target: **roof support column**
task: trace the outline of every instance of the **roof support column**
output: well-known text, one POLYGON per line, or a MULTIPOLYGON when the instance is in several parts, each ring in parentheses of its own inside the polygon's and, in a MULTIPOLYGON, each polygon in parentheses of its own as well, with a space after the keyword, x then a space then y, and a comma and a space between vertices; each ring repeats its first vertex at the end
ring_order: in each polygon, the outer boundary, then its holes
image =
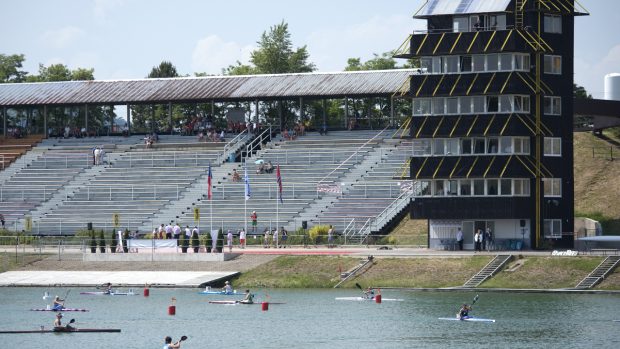
POLYGON ((278 112, 280 129, 283 130, 284 130, 285 127, 283 113, 283 108, 282 101, 280 100, 277 101, 278 108, 278 112))
POLYGON ((44 116, 43 122, 43 126, 44 130, 45 138, 49 138, 50 134, 50 133, 48 129, 48 110, 47 105, 44 105, 43 108, 43 118, 44 116))
POLYGON ((259 121, 259 101, 257 98, 255 101, 255 121, 257 125, 259 121))
POLYGON ((168 102, 168 124, 170 131, 170 135, 173 135, 174 130, 173 126, 172 117, 172 103, 170 102, 168 102))
POLYGON ((86 131, 86 135, 87 134, 89 133, 88 126, 88 105, 86 104, 84 105, 85 117, 85 122, 84 127, 86 131))
POLYGON ((299 98, 300 110, 300 122, 304 123, 304 102, 303 97, 301 97, 299 98))
POLYGON ((348 110, 349 112, 348 103, 348 97, 345 96, 344 99, 344 125, 343 125, 345 129, 348 127, 348 123, 349 115, 348 110))
POLYGON ((7 110, 6 106, 3 106, 3 136, 6 137, 7 135, 7 110))
POLYGON ((211 118, 215 117, 214 116, 215 110, 215 102, 213 99, 211 102, 211 118))
POLYGON ((131 134, 131 115, 130 110, 131 112, 131 106, 128 104, 127 103, 126 109, 126 113, 127 131, 127 136, 130 136, 131 134))
POLYGON ((323 123, 325 131, 327 128, 327 118, 326 103, 326 99, 322 99, 323 118, 323 123))
POLYGON ((151 133, 152 135, 155 131, 155 105, 151 105, 151 133))
POLYGON ((394 127, 394 97, 392 94, 388 100, 388 101, 390 105, 390 118, 389 123, 390 127, 394 127))

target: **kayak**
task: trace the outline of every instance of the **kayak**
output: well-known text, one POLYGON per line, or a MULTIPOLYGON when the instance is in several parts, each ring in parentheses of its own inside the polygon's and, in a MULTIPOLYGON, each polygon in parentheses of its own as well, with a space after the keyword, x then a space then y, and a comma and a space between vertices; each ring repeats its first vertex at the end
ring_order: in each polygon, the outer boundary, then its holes
MULTIPOLYGON (((349 301, 375 301, 375 298, 357 297, 337 297, 334 299, 338 300, 349 301)), ((383 296, 381 301, 396 301, 400 302, 405 300, 403 299, 383 298, 383 296)))
POLYGON ((134 293, 132 289, 127 292, 122 292, 114 291, 109 293, 102 291, 81 292, 79 293, 82 295, 106 295, 117 296, 121 295, 130 296, 137 295, 137 293, 134 293))
POLYGON ((34 309, 29 309, 32 311, 43 311, 62 312, 86 312, 90 311, 88 309, 72 308, 63 308, 59 310, 55 310, 51 308, 36 308, 34 309))
POLYGON ((239 295, 243 295, 244 293, 235 291, 231 292, 215 291, 202 291, 197 293, 200 293, 198 294, 211 295, 234 295, 238 296, 239 295))
POLYGON ((496 320, 495 319, 479 318, 471 316, 467 316, 469 317, 465 317, 462 319, 456 317, 444 318, 439 318, 439 320, 459 321, 481 322, 493 322, 493 324, 496 320))
POLYGON ((10 334, 33 333, 91 333, 95 332, 99 333, 108 332, 108 333, 115 332, 121 332, 121 329, 97 329, 81 328, 79 329, 75 328, 70 330, 58 330, 50 329, 28 330, 24 330, 4 331, 0 331, 0 334, 10 334))
MULTIPOLYGON (((209 301, 208 303, 212 304, 231 305, 240 304, 247 305, 251 305, 262 304, 262 302, 260 302, 248 303, 237 300, 223 300, 221 301, 209 301)), ((281 302, 266 302, 269 304, 285 304, 287 303, 281 302)))

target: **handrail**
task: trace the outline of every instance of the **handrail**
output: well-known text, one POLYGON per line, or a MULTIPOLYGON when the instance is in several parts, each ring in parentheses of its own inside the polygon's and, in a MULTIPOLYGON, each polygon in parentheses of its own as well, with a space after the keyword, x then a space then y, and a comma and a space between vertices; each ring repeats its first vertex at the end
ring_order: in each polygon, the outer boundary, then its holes
POLYGON ((218 157, 218 163, 223 163, 229 156, 231 152, 236 152, 240 143, 241 145, 242 143, 245 138, 245 137, 249 135, 249 133, 248 129, 245 129, 226 144, 222 152, 218 157))
POLYGON ((345 227, 343 230, 342 234, 344 238, 346 244, 347 237, 350 230, 352 230, 354 231, 355 218, 353 218, 345 227))
POLYGON ((409 204, 413 196, 413 192, 409 190, 404 192, 389 205, 380 213, 375 217, 371 225, 370 230, 374 230, 377 231, 384 226, 386 221, 392 218, 397 214, 404 208, 409 204))
POLYGON ((271 139, 272 131, 272 127, 270 124, 268 127, 253 139, 250 143, 246 145, 245 156, 246 158, 250 156, 248 155, 252 153, 256 150, 259 149, 262 144, 271 139))

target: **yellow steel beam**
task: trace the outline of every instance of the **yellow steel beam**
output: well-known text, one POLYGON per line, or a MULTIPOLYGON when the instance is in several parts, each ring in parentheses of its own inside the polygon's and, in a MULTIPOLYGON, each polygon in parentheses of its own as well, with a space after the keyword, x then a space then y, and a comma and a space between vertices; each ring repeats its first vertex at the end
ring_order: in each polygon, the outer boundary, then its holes
POLYGON ((517 115, 517 117, 524 125, 525 126, 531 131, 533 135, 536 135, 536 131, 526 123, 524 119, 523 119, 521 115, 517 115))
POLYGON ((463 115, 459 116, 454 125, 449 135, 449 137, 452 137, 457 127, 461 120, 462 116, 463 115))
POLYGON ((538 34, 534 32, 529 31, 525 31, 525 35, 526 34, 539 46, 540 50, 553 52, 553 50, 549 44, 538 34))
POLYGON ((483 175, 483 178, 486 178, 487 175, 490 170, 492 165, 494 162, 496 158, 496 156, 493 156, 488 166, 483 175))
POLYGON ((496 117, 496 115, 494 114, 489 122, 489 123, 485 129, 484 134, 486 136, 496 117))
MULTIPOLYGON (((540 167, 541 165, 541 171, 542 169, 545 173, 540 172, 544 178, 553 178, 553 175, 551 171, 541 162, 540 167)), ((530 159, 529 158, 525 158, 530 165, 534 167, 536 166, 536 163, 530 159)))
POLYGON ((500 94, 503 94, 505 89, 507 86, 508 82, 509 82, 511 77, 513 73, 514 72, 510 72, 506 79, 506 80, 503 85, 500 91, 500 94))
POLYGON ((439 82, 437 84, 433 92, 432 96, 435 96, 439 88, 440 88, 443 81, 446 75, 442 75, 439 82))
POLYGON ((418 138, 420 133, 425 125, 429 117, 430 116, 426 116, 423 121, 422 124, 418 130, 418 132, 416 134, 415 138, 418 138))
POLYGON ((415 16, 413 17, 417 16, 420 11, 427 5, 429 0, 426 0, 424 4, 422 5, 421 6, 414 14, 413 16, 415 16))
POLYGON ((423 162, 423 163, 418 170, 416 174, 416 179, 418 179, 420 175, 421 172, 425 166, 427 162, 430 157, 426 157, 424 161, 423 162))
POLYGON ((507 44, 509 39, 513 33, 514 31, 514 29, 511 29, 506 36, 505 40, 500 49, 501 52, 503 52, 505 47, 507 44))
POLYGON ((467 173, 466 178, 469 178, 471 173, 473 170, 479 159, 479 157, 476 157, 474 161, 470 167, 470 168, 467 173))
POLYGON ((495 36, 497 32, 498 31, 493 31, 484 49, 484 52, 487 52, 487 50, 495 36))
POLYGON ((460 39, 463 33, 464 32, 459 32, 459 33, 452 46, 449 52, 452 53, 460 39))
POLYGON ((478 37, 478 36, 480 32, 478 32, 480 31, 476 32, 469 46, 468 45, 467 53, 469 53, 471 49, 472 48, 474 43, 478 37))
POLYGON ((479 115, 476 115, 476 116, 473 121, 466 135, 467 136, 469 136, 471 132, 479 117, 479 115))
POLYGON ((515 74, 533 91, 531 92, 535 92, 537 91, 535 87, 536 86, 533 86, 523 77, 521 73, 517 72, 515 74))
POLYGON ((471 90, 473 87, 479 75, 478 72, 474 77, 474 78, 470 84, 470 85, 467 90, 466 95, 469 95, 471 90))
POLYGON ((419 95, 422 89, 430 75, 426 75, 416 92, 416 98, 419 95))
POLYGON ((527 44, 531 46, 533 50, 537 50, 537 47, 533 45, 530 41, 521 31, 517 29, 516 31, 524 40, 527 44))
POLYGON ((500 134, 502 137, 508 125, 514 114, 510 114, 506 120, 506 121, 500 132, 500 134))
POLYGON ((412 36, 412 34, 410 34, 403 42, 394 52, 393 56, 397 55, 410 53, 410 44, 412 36))
POLYGON ((441 118, 436 128, 433 133, 432 137, 435 138, 435 137, 439 130, 441 126, 445 119, 445 117, 441 117, 441 118))
POLYGON ((400 138, 401 136, 401 138, 405 136, 405 134, 409 131, 409 127, 412 121, 413 117, 411 116, 407 118, 407 119, 403 124, 401 128, 402 130, 400 138))
POLYGON ((529 0, 524 0, 522 4, 521 3, 521 8, 517 10, 519 11, 523 11, 525 6, 528 1, 529 0))
POLYGON ((446 32, 444 32, 440 37, 440 38, 437 43, 433 51, 433 54, 435 54, 442 42, 445 36, 446 32))
POLYGON ((432 178, 435 179, 437 174, 439 171, 445 159, 445 157, 441 159, 440 162, 436 168, 433 174, 432 178))
MULTIPOLYGON (((406 178, 406 171, 410 168, 411 158, 410 158, 403 164, 402 168, 404 169, 401 172, 400 178, 406 178)), ((407 177, 409 177, 408 175, 407 177)))
POLYGON ((455 89, 458 83, 463 75, 464 74, 459 74, 450 91, 449 95, 452 96, 455 89))
POLYGON ((416 52, 416 55, 418 55, 426 42, 429 36, 428 32, 427 35, 426 33, 416 52))
POLYGON ((521 157, 517 155, 517 156, 514 157, 518 160, 519 160, 526 170, 531 173, 535 178, 536 174, 527 164, 521 159, 521 157))
POLYGON ((503 178, 503 176, 508 167, 509 164, 513 157, 513 155, 512 155, 507 159, 506 163, 503 168, 501 172, 500 173, 499 177, 502 178, 503 178))
POLYGON ((452 170, 449 176, 450 179, 453 178, 453 175, 457 168, 459 164, 462 159, 462 157, 459 157, 452 170))
POLYGON ((495 78, 497 73, 493 73, 487 84, 485 90, 484 88, 483 94, 487 94, 488 91, 491 85, 495 78))

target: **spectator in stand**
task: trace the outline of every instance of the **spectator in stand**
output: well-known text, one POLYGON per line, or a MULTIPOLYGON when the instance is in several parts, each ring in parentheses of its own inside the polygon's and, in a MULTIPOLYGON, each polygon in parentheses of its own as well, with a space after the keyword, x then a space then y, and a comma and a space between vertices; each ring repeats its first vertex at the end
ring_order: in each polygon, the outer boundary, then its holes
POLYGON ((255 234, 257 231, 257 215, 256 211, 253 211, 250 217, 251 218, 252 232, 255 234))
POLYGON ((264 172, 269 174, 273 173, 274 168, 271 162, 272 161, 268 161, 264 168, 264 172))
POLYGON ((3 214, 0 214, 0 222, 2 226, 2 229, 5 229, 5 218, 3 214))
POLYGON ((286 140, 291 140, 291 138, 287 129, 285 128, 282 132, 282 137, 286 140))
POLYGON ((241 178, 240 177, 239 173, 235 170, 237 169, 233 169, 233 171, 231 175, 231 178, 233 182, 239 182, 241 178))

